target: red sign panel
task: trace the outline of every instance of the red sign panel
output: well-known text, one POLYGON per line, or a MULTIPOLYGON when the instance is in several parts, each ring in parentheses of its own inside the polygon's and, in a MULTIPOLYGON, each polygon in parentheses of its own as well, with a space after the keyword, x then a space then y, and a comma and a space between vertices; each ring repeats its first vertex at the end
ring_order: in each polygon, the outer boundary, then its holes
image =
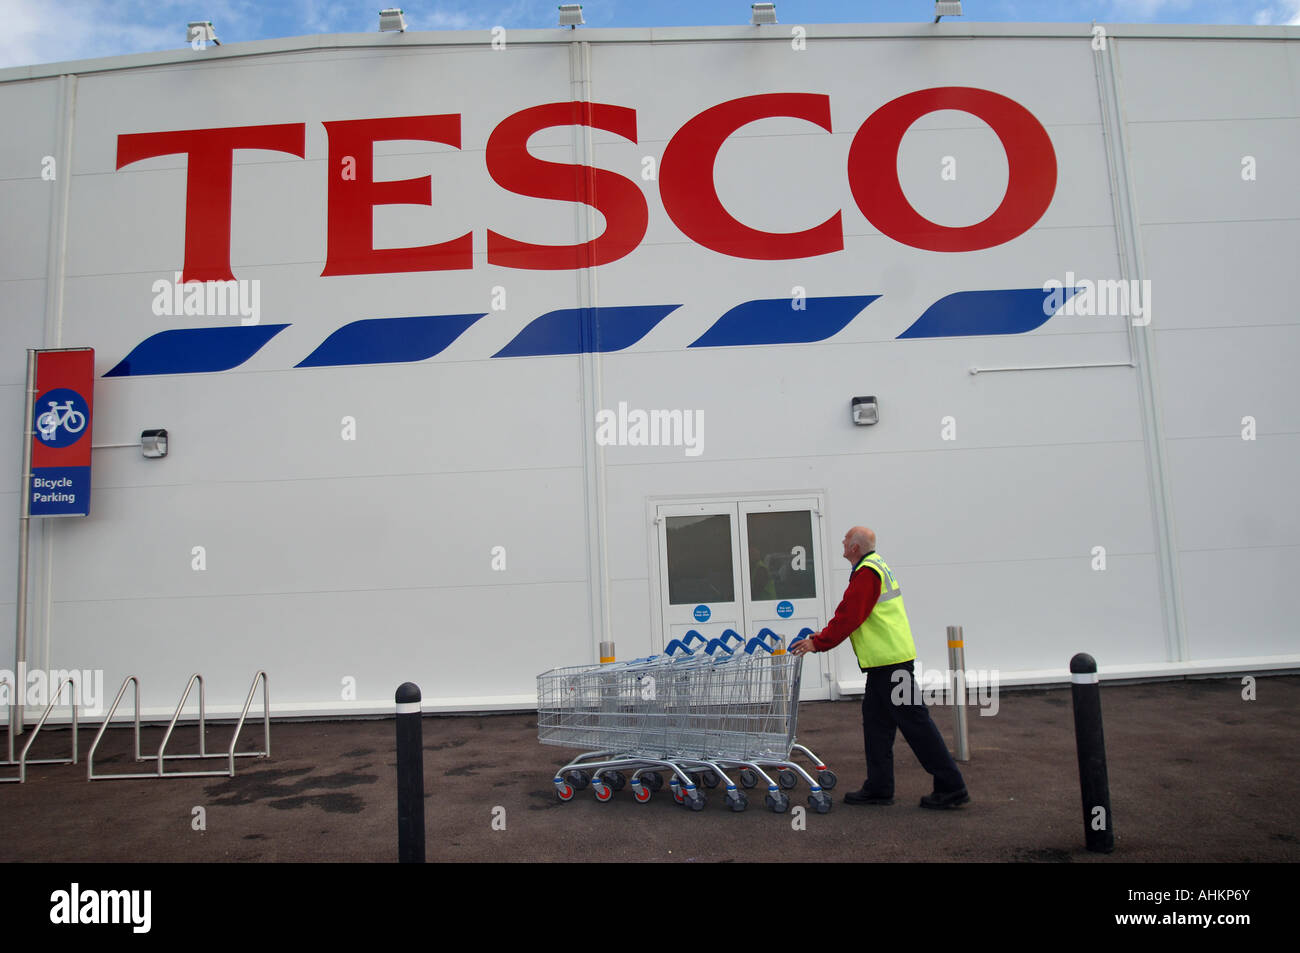
POLYGON ((91 481, 91 423, 93 403, 94 349, 64 349, 37 352, 36 398, 30 410, 32 430, 32 456, 30 484, 27 489, 30 516, 88 516, 91 481))

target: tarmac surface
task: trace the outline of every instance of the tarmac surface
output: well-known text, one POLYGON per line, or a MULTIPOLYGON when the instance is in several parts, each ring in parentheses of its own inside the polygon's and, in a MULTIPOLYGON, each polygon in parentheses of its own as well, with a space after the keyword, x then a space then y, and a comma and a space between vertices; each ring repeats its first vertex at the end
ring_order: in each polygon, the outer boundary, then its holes
MULTIPOLYGON (((1300 676, 1258 677, 1255 700, 1245 700, 1240 677, 1101 686, 1116 848, 1110 855, 1085 850, 1070 688, 1001 692, 995 717, 969 709, 970 762, 961 765, 973 802, 958 809, 937 812, 918 808, 931 783, 900 736, 895 747, 897 790, 893 806, 846 806, 841 796, 861 786, 865 770, 857 699, 801 705, 797 733, 839 776, 830 813, 774 814, 763 806, 763 788, 751 790, 748 810, 732 813, 717 788, 699 813, 676 804, 666 788, 644 804, 635 803, 630 785, 603 804, 587 789, 565 804, 558 801, 551 779, 569 752, 538 744, 534 712, 422 718, 428 861, 763 861, 1244 862, 1300 860, 1300 809, 1294 796, 1300 719, 1300 676)), ((167 861, 171 862, 392 861, 396 859, 395 721, 373 720, 272 723, 272 758, 238 760, 235 777, 87 782, 83 760, 95 728, 80 728, 82 764, 31 766, 26 784, 0 784, 0 861, 167 861)), ((109 730, 96 758, 96 772, 149 770, 130 763, 130 729, 109 730)), ((67 754, 67 728, 41 731, 32 757, 67 754)), ((178 727, 168 752, 197 751, 197 727, 178 727)), ((952 748, 954 710, 939 706, 931 712, 952 748)), ((231 727, 209 724, 208 749, 225 750, 231 727)), ((261 748, 261 724, 249 720, 240 749, 261 748)), ((144 728, 142 751, 156 751, 162 727, 144 728)), ((790 804, 806 806, 807 788, 801 781, 790 804)), ((176 770, 221 764, 173 762, 176 770)))

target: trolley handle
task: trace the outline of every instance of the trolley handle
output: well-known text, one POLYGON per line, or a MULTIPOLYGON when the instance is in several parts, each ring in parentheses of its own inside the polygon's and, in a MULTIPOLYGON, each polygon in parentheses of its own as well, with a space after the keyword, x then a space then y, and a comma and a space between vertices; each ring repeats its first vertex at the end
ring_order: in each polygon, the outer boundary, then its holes
POLYGON ((756 649, 761 648, 772 655, 773 649, 760 637, 753 637, 746 645, 744 651, 746 655, 752 655, 756 649))
POLYGON ((737 647, 743 646, 745 642, 744 638, 731 628, 727 628, 719 639, 724 647, 729 647, 729 641, 732 637, 738 642, 737 647))
POLYGON ((693 650, 682 640, 672 639, 665 648, 665 655, 669 656, 673 656, 675 651, 680 649, 687 655, 693 654, 693 650))
POLYGON ((766 640, 770 638, 772 643, 768 648, 773 649, 780 641, 780 636, 767 627, 763 627, 758 633, 755 639, 763 642, 766 647, 766 640))
POLYGON ((804 627, 790 643, 787 649, 792 648, 796 644, 804 639, 816 634, 814 630, 808 627, 804 627))
POLYGON ((725 655, 721 657, 731 656, 733 652, 722 639, 715 638, 708 643, 704 650, 707 655, 714 656, 716 650, 720 648, 724 651, 725 655))
POLYGON ((688 631, 688 632, 682 641, 683 646, 689 649, 693 639, 696 639, 703 643, 709 642, 697 631, 693 629, 688 631))

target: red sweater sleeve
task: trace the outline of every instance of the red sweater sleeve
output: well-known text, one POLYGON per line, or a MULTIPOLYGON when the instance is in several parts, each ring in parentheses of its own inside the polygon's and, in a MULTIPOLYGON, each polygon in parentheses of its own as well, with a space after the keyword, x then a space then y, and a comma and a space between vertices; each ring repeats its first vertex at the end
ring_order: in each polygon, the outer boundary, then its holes
POLYGON ((873 610, 880 594, 880 578, 877 573, 864 566, 853 574, 842 600, 826 628, 810 638, 818 651, 827 651, 845 640, 863 623, 873 610))

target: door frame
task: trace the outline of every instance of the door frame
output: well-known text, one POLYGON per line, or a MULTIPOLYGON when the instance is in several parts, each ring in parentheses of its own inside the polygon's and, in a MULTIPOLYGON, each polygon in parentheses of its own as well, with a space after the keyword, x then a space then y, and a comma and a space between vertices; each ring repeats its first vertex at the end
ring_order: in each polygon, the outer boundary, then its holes
MULTIPOLYGON (((657 512, 660 506, 689 504, 733 506, 756 501, 789 502, 813 500, 814 538, 822 554, 821 565, 815 569, 819 582, 819 596, 821 603, 821 618, 829 620, 833 607, 829 599, 833 578, 831 565, 838 552, 838 546, 832 546, 826 517, 828 493, 824 488, 798 490, 756 491, 728 494, 678 494, 645 497, 646 552, 648 569, 651 630, 651 651, 661 652, 666 644, 666 624, 662 607, 664 597, 661 565, 666 556, 660 552, 660 518, 657 512)), ((818 653, 811 657, 817 661, 817 669, 811 672, 808 663, 804 667, 804 685, 810 689, 817 685, 816 697, 837 698, 839 694, 834 672, 833 653, 818 653)), ((741 586, 746 587, 749 581, 737 565, 741 586)), ((740 528, 738 524, 734 530, 739 547, 740 528)), ((743 588, 736 596, 743 599, 745 592, 743 588)))

